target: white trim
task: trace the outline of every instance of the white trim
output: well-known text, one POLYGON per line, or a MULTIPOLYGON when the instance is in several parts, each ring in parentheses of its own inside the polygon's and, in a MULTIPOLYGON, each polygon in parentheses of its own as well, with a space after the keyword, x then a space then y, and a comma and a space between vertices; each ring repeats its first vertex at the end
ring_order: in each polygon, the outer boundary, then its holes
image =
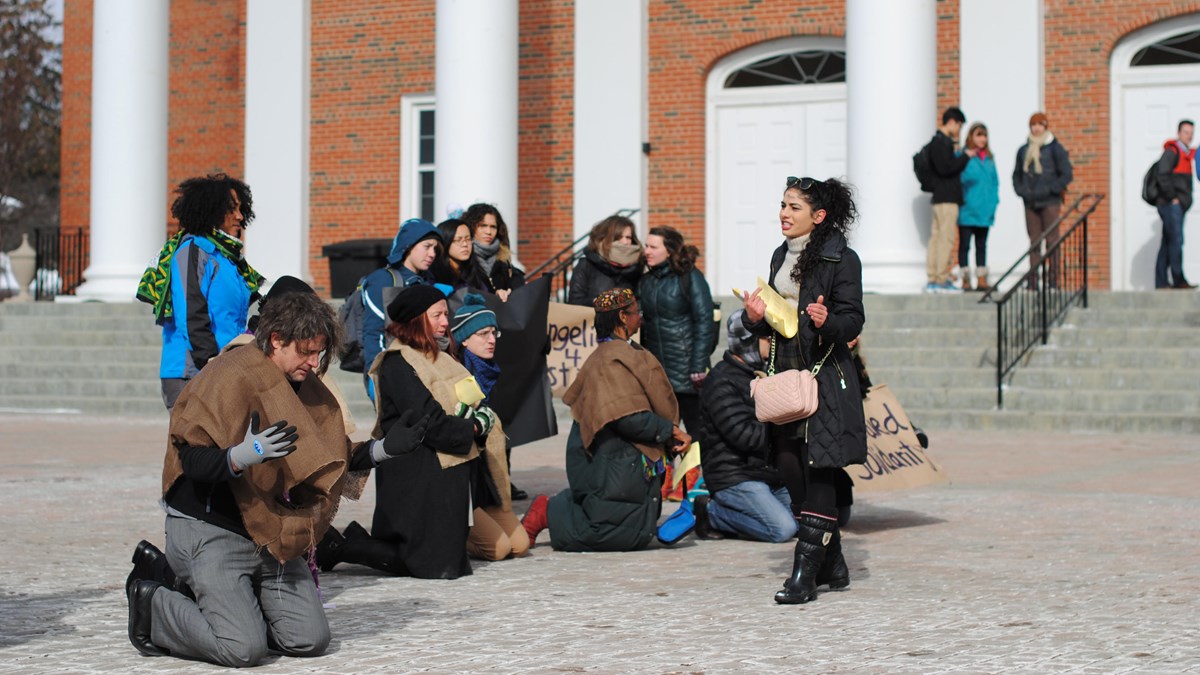
MULTIPOLYGON (((419 156, 419 113, 425 109, 434 109, 436 115, 436 96, 431 93, 402 95, 400 102, 400 117, 399 200, 396 226, 410 218, 417 217, 414 195, 418 195, 420 191, 418 164, 416 160, 419 156)), ((435 141, 435 167, 436 165, 436 139, 435 141)))
MULTIPOLYGON (((847 99, 846 84, 801 84, 764 87, 748 87, 724 88, 724 82, 734 71, 763 59, 799 51, 814 50, 827 50, 846 51, 845 38, 824 36, 794 36, 766 41, 749 46, 724 57, 715 64, 707 76, 705 118, 705 251, 709 261, 716 259, 718 207, 717 203, 716 154, 718 142, 717 133, 717 112, 719 108, 772 103, 805 102, 847 99)), ((710 262, 708 267, 710 276, 716 267, 710 262)))
MULTIPOLYGON (((1195 82, 1198 64, 1133 67, 1129 65, 1133 55, 1141 48, 1187 30, 1200 30, 1200 13, 1190 13, 1156 23, 1128 34, 1122 38, 1112 50, 1109 63, 1110 77, 1110 177, 1109 181, 1110 243, 1110 270, 1111 290, 1129 290, 1131 286, 1126 246, 1125 187, 1132 184, 1125 180, 1124 151, 1124 92, 1127 87, 1195 82)), ((1130 167, 1139 178, 1134 182, 1140 184, 1141 167, 1130 167)))

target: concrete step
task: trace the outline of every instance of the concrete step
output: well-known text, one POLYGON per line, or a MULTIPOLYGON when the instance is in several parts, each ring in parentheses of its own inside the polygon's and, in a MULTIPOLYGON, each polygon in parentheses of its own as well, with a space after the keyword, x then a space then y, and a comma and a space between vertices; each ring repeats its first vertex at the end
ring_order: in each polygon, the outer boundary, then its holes
POLYGON ((1200 345, 1200 336, 1195 328, 1181 327, 1170 325, 1127 327, 1093 327, 1081 328, 1070 323, 1052 331, 1047 344, 1062 348, 1118 348, 1138 346, 1153 350, 1163 348, 1170 348, 1200 345))
POLYGON ((161 328, 154 323, 151 317, 109 316, 83 316, 77 317, 54 315, 0 315, 0 332, 29 333, 48 332, 84 332, 151 333, 161 339, 161 328))
POLYGON ((0 412, 22 411, 31 413, 36 412, 83 413, 118 416, 145 417, 167 419, 168 416, 159 391, 154 397, 125 398, 77 397, 56 395, 50 396, 37 396, 0 394, 0 412))
POLYGON ((984 346, 995 341, 994 332, 988 331, 936 326, 901 328, 867 325, 862 334, 864 349, 888 348, 938 349, 962 347, 975 347, 984 346))
POLYGON ((864 353, 868 366, 872 373, 877 369, 909 367, 928 368, 938 367, 959 368, 995 368, 995 346, 924 348, 882 347, 864 341, 864 353))
POLYGON ((1200 391, 1200 370, 1191 369, 1143 368, 1087 369, 1042 367, 1038 368, 1019 368, 1011 375, 1010 386, 1015 389, 1081 390, 1100 389, 1119 389, 1133 391, 1161 389, 1172 389, 1200 391))
POLYGON ((133 380, 100 378, 92 379, 72 377, 65 374, 57 378, 6 378, 0 386, 0 391, 6 396, 48 397, 57 395, 63 398, 92 397, 105 399, 142 398, 152 398, 159 395, 161 404, 161 383, 157 377, 147 377, 133 380))
POLYGON ((104 346, 102 347, 151 346, 161 347, 162 341, 161 333, 153 330, 139 331, 104 332, 92 332, 51 330, 42 332, 29 332, 7 331, 0 332, 0 347, 26 346, 32 344, 44 347, 50 346, 71 347, 104 346))
POLYGON ((906 366, 888 367, 880 365, 872 358, 868 358, 867 367, 872 383, 902 383, 906 389, 949 388, 963 387, 968 388, 980 388, 995 387, 995 373, 991 369, 972 367, 910 367, 906 366))
POLYGON ((0 345, 0 363, 57 363, 65 365, 98 362, 129 364, 153 364, 156 378, 161 349, 161 344, 149 345, 98 346, 94 345, 74 347, 44 346, 27 343, 6 346, 0 345))
POLYGON ((1178 415, 1150 413, 1128 413, 1119 415, 1089 412, 1038 412, 1003 410, 931 409, 905 408, 911 420, 926 430, 930 437, 930 450, 936 453, 939 446, 938 430, 974 430, 1033 431, 1087 433, 1200 434, 1200 416, 1186 414, 1178 415))
POLYGON ((1119 414, 1132 413, 1189 414, 1200 417, 1200 393, 1196 390, 1182 390, 1178 389, 1158 390, 1097 389, 1093 390, 1030 389, 1015 387, 1008 387, 1004 389, 1003 401, 1005 410, 1080 412, 1119 414))
POLYGON ((1134 315, 1133 310, 1126 308, 1097 309, 1092 306, 1087 309, 1071 309, 1063 321, 1063 327, 1071 326, 1081 328, 1113 328, 1130 325, 1145 327, 1166 326, 1200 328, 1200 310, 1181 312, 1175 309, 1139 309, 1134 315))
POLYGON ((0 302, 0 317, 9 316, 26 316, 99 317, 127 316, 146 319, 153 323, 153 311, 150 305, 140 302, 118 303, 86 302, 40 302, 18 303, 10 302, 0 302))
POLYGON ((1021 369, 1034 368, 1119 369, 1166 369, 1195 370, 1200 362, 1200 346, 1167 348, 1115 347, 1098 348, 1080 347, 1058 347, 1049 345, 1034 350, 1021 369))

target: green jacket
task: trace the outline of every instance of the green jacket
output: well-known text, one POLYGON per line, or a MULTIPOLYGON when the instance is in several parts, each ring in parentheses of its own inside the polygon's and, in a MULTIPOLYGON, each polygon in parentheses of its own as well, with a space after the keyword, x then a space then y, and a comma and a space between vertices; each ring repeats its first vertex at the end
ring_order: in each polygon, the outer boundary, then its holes
POLYGON ((643 321, 639 342, 661 362, 675 392, 696 393, 689 376, 694 373, 705 373, 709 369, 711 353, 709 349, 716 328, 713 319, 713 304, 710 289, 702 274, 694 269, 690 271, 690 293, 686 293, 680 275, 673 272, 667 262, 646 271, 640 280, 637 291, 638 301, 643 313, 643 321))

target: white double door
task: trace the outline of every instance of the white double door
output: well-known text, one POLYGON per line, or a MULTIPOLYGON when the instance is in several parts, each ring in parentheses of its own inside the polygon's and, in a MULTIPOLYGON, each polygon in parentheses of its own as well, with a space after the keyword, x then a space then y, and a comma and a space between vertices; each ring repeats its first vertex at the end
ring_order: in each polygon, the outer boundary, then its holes
MULTIPOLYGON (((708 224, 710 229, 707 273, 715 295, 730 295, 732 287, 753 288, 756 276, 767 277, 771 252, 783 241, 779 220, 779 206, 788 176, 826 178, 846 175, 846 90, 844 84, 791 87, 773 99, 763 91, 760 100, 719 102, 715 107, 715 145, 712 219, 708 224)), ((759 92, 742 90, 751 96, 759 92)))

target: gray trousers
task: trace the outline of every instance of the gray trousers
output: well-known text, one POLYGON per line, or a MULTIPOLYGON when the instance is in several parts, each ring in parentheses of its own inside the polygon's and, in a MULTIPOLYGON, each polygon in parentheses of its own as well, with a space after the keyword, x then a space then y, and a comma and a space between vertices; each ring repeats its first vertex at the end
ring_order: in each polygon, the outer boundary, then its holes
POLYGON ((281 565, 264 549, 260 551, 251 540, 202 521, 170 516, 166 518, 166 556, 176 575, 193 589, 196 600, 162 587, 152 597, 152 642, 178 656, 199 659, 231 667, 259 665, 270 649, 292 656, 320 656, 331 641, 329 627, 313 578, 304 560, 298 558, 281 565))

